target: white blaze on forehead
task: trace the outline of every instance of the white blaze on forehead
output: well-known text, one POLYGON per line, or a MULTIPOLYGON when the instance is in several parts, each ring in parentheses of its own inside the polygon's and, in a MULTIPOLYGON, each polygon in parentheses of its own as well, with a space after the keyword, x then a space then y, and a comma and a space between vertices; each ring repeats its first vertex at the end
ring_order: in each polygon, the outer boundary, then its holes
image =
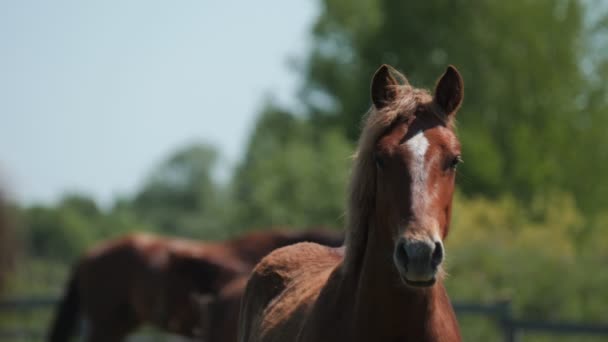
POLYGON ((411 187, 412 194, 411 201, 412 209, 415 215, 421 215, 416 218, 423 229, 429 229, 430 237, 434 241, 441 241, 439 232, 440 230, 438 222, 433 217, 428 216, 427 207, 435 196, 435 188, 429 188, 428 181, 428 166, 426 160, 426 154, 429 148, 429 141, 421 129, 405 143, 411 156, 410 163, 408 166, 412 182, 411 187))
POLYGON ((426 184, 425 156, 429 145, 428 139, 425 136, 423 130, 419 131, 406 142, 407 147, 412 156, 411 162, 409 167, 412 179, 413 194, 420 194, 425 192, 426 184))
MULTIPOLYGON (((412 209, 419 214, 424 214, 426 205, 432 196, 429 192, 430 190, 427 184, 427 175, 426 154, 429 146, 429 142, 421 129, 405 143, 411 155, 409 167, 412 182, 411 187, 411 201, 412 209)), ((431 229, 436 241, 441 241, 438 238, 438 229, 435 222, 418 222, 424 225, 431 225, 427 228, 431 229)))

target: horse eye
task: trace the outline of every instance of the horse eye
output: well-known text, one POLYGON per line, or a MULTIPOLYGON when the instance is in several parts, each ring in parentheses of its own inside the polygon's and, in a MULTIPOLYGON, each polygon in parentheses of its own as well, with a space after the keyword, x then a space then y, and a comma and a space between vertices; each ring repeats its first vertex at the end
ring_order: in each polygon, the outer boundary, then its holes
POLYGON ((458 164, 462 163, 463 161, 460 155, 459 155, 452 157, 449 164, 449 168, 453 170, 455 170, 456 169, 458 164))

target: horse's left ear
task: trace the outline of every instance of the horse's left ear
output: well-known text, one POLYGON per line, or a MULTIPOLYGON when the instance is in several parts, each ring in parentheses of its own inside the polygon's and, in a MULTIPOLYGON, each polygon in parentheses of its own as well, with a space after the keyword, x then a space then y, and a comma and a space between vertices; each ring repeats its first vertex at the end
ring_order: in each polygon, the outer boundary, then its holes
POLYGON ((462 103, 464 95, 464 85, 463 80, 460 74, 454 66, 450 65, 437 83, 435 90, 434 100, 444 112, 447 116, 453 114, 458 110, 462 103))
POLYGON ((400 82, 403 84, 407 84, 407 80, 405 76, 400 73, 392 67, 384 63, 375 73, 372 80, 371 89, 371 95, 372 101, 376 109, 381 109, 392 102, 395 98, 397 89, 396 89, 400 82))

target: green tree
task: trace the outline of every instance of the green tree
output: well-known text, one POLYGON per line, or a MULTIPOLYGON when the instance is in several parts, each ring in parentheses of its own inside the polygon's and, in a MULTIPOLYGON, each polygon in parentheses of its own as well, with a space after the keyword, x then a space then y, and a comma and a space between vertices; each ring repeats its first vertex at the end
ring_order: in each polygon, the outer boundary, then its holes
POLYGON ((381 63, 390 63, 403 71, 414 85, 430 87, 448 63, 455 64, 463 74, 465 81, 465 102, 459 118, 459 130, 466 162, 461 170, 461 189, 468 194, 478 193, 495 195, 510 191, 520 198, 532 199, 534 193, 560 187, 573 191, 584 209, 594 210, 608 206, 607 188, 577 181, 581 179, 598 179, 606 170, 608 155, 600 146, 608 145, 608 136, 597 132, 608 124, 605 81, 608 71, 605 65, 608 50, 594 48, 606 38, 605 6, 589 3, 596 17, 592 29, 585 21, 589 16, 582 2, 574 0, 459 1, 437 0, 422 1, 368 0, 353 2, 338 0, 323 0, 321 14, 314 27, 314 45, 303 69, 305 80, 301 94, 309 116, 317 129, 342 129, 352 142, 358 137, 361 115, 370 106, 368 91, 370 75, 381 63))
MULTIPOLYGON (((527 208, 510 196, 503 196, 496 200, 479 197, 471 198, 456 196, 451 232, 446 242, 448 280, 446 284, 452 298, 459 300, 495 302, 500 299, 512 299, 517 317, 524 319, 599 322, 605 321, 604 304, 608 299, 608 293, 604 286, 608 275, 594 270, 600 269, 607 259, 606 249, 600 246, 608 241, 608 236, 603 229, 592 229, 585 233, 587 225, 602 226, 606 224, 606 216, 590 223, 576 207, 571 195, 554 191, 550 196, 536 196, 527 208)), ((465 340, 497 340, 496 328, 463 319, 462 326, 465 340)), ((570 340, 564 337, 559 341, 588 341, 581 336, 572 336, 570 340)), ((544 341, 527 336, 526 341, 544 341)))
POLYGON ((187 236, 205 236, 207 232, 219 229, 221 217, 220 212, 224 202, 225 196, 222 190, 213 179, 213 171, 218 159, 218 154, 213 147, 203 144, 193 144, 178 150, 152 172, 142 189, 136 194, 131 204, 133 209, 140 219, 157 227, 162 233, 177 234, 187 236))
POLYGON ((72 262, 94 241, 101 235, 97 224, 101 218, 101 214, 94 201, 82 195, 69 194, 65 196, 56 207, 34 206, 24 210, 23 224, 26 228, 26 240, 28 245, 27 254, 33 257, 49 258, 66 262, 72 262))
POLYGON ((237 230, 274 225, 290 225, 295 226, 326 225, 335 226, 341 223, 346 182, 352 148, 351 144, 337 131, 326 131, 320 135, 304 120, 272 105, 268 105, 260 117, 249 141, 245 159, 235 172, 232 192, 237 208, 234 216, 237 223, 233 224, 237 230))

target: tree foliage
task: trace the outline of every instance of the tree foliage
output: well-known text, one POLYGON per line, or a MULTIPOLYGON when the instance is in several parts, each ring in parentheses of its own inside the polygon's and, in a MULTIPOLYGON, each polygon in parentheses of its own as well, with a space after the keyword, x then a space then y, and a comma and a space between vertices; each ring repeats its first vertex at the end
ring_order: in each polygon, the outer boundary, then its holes
POLYGON ((233 197, 237 210, 236 217, 243 228, 260 227, 271 225, 298 225, 302 226, 321 225, 337 226, 342 220, 346 181, 352 146, 338 131, 329 131, 321 135, 314 131, 312 126, 300 118, 269 105, 260 118, 249 143, 245 159, 235 172, 233 183, 233 197))
MULTIPOLYGON (((456 197, 451 233, 447 241, 447 270, 450 275, 446 283, 451 296, 460 300, 491 302, 503 299, 513 299, 516 316, 522 319, 564 321, 564 320, 605 322, 603 313, 608 294, 603 287, 608 278, 601 272, 593 272, 608 260, 605 248, 598 248, 597 243, 605 243, 607 236, 602 229, 588 229, 604 223, 588 221, 576 207, 572 196, 565 193, 556 192, 547 197, 535 195, 531 208, 524 207, 511 196, 504 196, 496 200, 479 197, 468 199, 460 195, 456 197)), ((463 324, 466 340, 494 340, 492 329, 483 330, 481 325, 463 324)), ((583 340, 579 335, 573 341, 583 340)))
MULTIPOLYGON (((465 79, 465 101, 457 120, 465 162, 459 173, 452 228, 447 244, 450 297, 461 300, 488 301, 512 297, 518 316, 541 319, 605 320, 606 272, 600 272, 608 260, 605 247, 608 243, 608 182, 602 181, 608 170, 608 135, 604 134, 608 121, 608 18, 603 1, 549 0, 438 0, 416 1, 382 0, 321 0, 321 11, 313 30, 313 45, 300 70, 303 81, 299 96, 305 110, 301 113, 268 102, 257 119, 244 154, 227 185, 217 183, 212 174, 220 157, 213 147, 196 143, 178 150, 155 168, 135 194, 118 199, 112 208, 102 209, 84 195, 68 195, 55 205, 17 209, 33 273, 45 268, 46 263, 69 264, 94 241, 136 230, 210 239, 224 238, 252 228, 323 225, 342 227, 346 183, 362 116, 369 108, 369 80, 380 64, 390 63, 405 73, 412 84, 430 88, 449 62, 457 66, 465 79)), ((488 325, 462 323, 466 340, 476 341, 496 339, 488 325)), ((20 275, 19 290, 30 278, 20 275)))
POLYGON ((157 227, 161 232, 191 236, 199 236, 204 235, 204 230, 212 230, 218 228, 217 210, 221 209, 222 190, 213 178, 213 172, 219 157, 216 150, 211 146, 203 144, 192 144, 178 150, 157 167, 148 178, 142 188, 134 197, 131 204, 134 211, 140 219, 157 227))
POLYGON ((587 29, 584 3, 575 0, 509 1, 457 1, 437 0, 423 1, 367 0, 354 3, 340 0, 323 0, 321 13, 314 30, 315 43, 304 70, 305 81, 301 96, 317 129, 336 127, 342 129, 352 142, 358 137, 360 116, 369 106, 368 91, 370 75, 381 63, 390 63, 405 72, 412 84, 430 86, 449 62, 456 65, 465 79, 465 102, 459 116, 459 130, 466 162, 462 169, 461 189, 467 194, 496 195, 508 191, 522 199, 530 200, 535 193, 558 187, 574 193, 579 204, 586 210, 595 211, 608 205, 607 189, 578 181, 582 179, 596 179, 607 171, 608 154, 598 147, 608 144, 608 136, 598 131, 608 123, 605 84, 595 80, 607 78, 606 51, 598 51, 596 43, 606 36, 605 25, 595 25, 593 30, 587 29))

